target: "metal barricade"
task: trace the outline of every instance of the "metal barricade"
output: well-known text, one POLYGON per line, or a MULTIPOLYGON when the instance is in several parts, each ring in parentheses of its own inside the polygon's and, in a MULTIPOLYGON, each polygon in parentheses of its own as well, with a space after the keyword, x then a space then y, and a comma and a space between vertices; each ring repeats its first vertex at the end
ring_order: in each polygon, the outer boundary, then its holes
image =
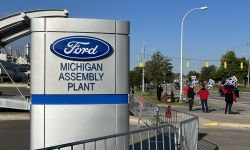
POLYGON ((179 143, 181 150, 196 150, 198 149, 197 144, 198 146, 198 133, 199 123, 198 119, 194 118, 187 120, 180 123, 179 132, 179 143))
POLYGON ((159 107, 160 112, 159 113, 159 119, 162 123, 166 123, 171 125, 175 128, 176 138, 175 137, 176 143, 176 147, 180 149, 181 150, 197 150, 198 138, 199 120, 197 116, 184 112, 178 110, 172 109, 171 110, 171 116, 165 116, 164 113, 166 113, 166 107, 159 107))
POLYGON ((130 98, 130 108, 134 110, 137 110, 133 113, 137 118, 138 116, 138 125, 140 121, 144 122, 148 127, 151 124, 147 124, 145 123, 151 122, 155 122, 153 123, 157 125, 160 124, 168 124, 174 127, 174 132, 175 145, 175 149, 188 150, 197 150, 198 136, 199 120, 197 116, 184 112, 177 110, 171 108, 169 115, 166 115, 167 110, 168 108, 163 106, 159 106, 152 104, 151 104, 144 102, 145 104, 143 108, 138 108, 138 103, 140 103, 140 97, 138 97, 131 95, 130 98), (144 114, 151 114, 151 118, 150 118, 146 115, 144 114), (138 113, 138 110, 139 110, 140 113, 138 113))
POLYGON ((59 145, 49 147, 36 150, 64 150, 68 149, 73 150, 86 150, 84 149, 93 150, 146 150, 174 150, 174 146, 173 141, 174 143, 173 132, 173 127, 170 125, 166 124, 162 124, 162 125, 143 128, 138 129, 124 133, 117 134, 100 137, 81 141, 59 145), (123 144, 122 148, 117 149, 116 145, 118 144, 117 139, 120 139, 119 144, 123 144), (110 142, 114 142, 110 148, 110 142), (129 147, 127 142, 129 137, 129 147))
POLYGON ((147 127, 145 128, 139 128, 135 130, 124 133, 115 134, 76 142, 68 143, 60 145, 39 149, 40 150, 50 150, 52 149, 65 150, 105 150, 163 150, 167 149, 172 150, 197 150, 198 136, 199 121, 197 116, 188 113, 173 109, 170 109, 170 115, 166 115, 168 107, 159 106, 145 102, 141 103, 140 97, 132 96, 130 94, 130 100, 129 107, 130 111, 134 116, 138 117, 138 126, 140 121, 144 122, 147 127), (117 145, 123 145, 123 148, 118 148, 117 145))
POLYGON ((142 121, 145 125, 151 127, 149 126, 156 125, 157 123, 157 118, 159 118, 155 116, 157 115, 156 113, 158 108, 157 105, 145 102, 144 101, 142 105, 142 103, 140 97, 132 95, 130 95, 129 100, 129 109, 132 114, 136 117, 138 118, 138 127, 140 127, 140 121, 142 121))

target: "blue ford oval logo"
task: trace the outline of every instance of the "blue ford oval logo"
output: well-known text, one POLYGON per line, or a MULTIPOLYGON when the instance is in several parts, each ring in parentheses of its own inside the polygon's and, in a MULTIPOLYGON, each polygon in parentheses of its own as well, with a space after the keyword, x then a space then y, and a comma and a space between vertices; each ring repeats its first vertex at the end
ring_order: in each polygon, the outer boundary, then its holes
POLYGON ((88 61, 93 60, 98 60, 106 58, 112 54, 113 52, 112 48, 110 44, 100 39, 92 37, 84 36, 72 36, 70 37, 65 37, 57 40, 52 44, 51 44, 50 48, 53 53, 62 58, 70 60, 75 60, 79 61, 84 60, 88 61))

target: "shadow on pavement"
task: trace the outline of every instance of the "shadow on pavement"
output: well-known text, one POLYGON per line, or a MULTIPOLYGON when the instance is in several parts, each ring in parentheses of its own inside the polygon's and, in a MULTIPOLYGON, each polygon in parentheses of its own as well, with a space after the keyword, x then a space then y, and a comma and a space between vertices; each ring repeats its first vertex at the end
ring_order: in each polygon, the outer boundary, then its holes
MULTIPOLYGON (((163 150, 163 138, 162 134, 160 134, 157 136, 157 140, 155 136, 150 138, 150 142, 150 144, 148 139, 141 140, 143 141, 141 142, 137 142, 132 145, 129 146, 129 150, 134 150, 132 149, 139 150, 141 149, 146 150, 163 150)), ((207 134, 205 133, 200 133, 198 137, 198 150, 219 150, 219 147, 215 144, 203 139, 207 134)), ((165 149, 170 149, 170 144, 171 144, 171 149, 175 149, 174 146, 174 139, 171 139, 171 143, 170 143, 169 142, 169 138, 166 134, 164 137, 164 143, 165 149)))
POLYGON ((150 140, 146 139, 142 140, 142 142, 137 142, 133 144, 130 144, 129 149, 130 150, 142 150, 140 149, 145 150, 161 150, 170 149, 171 146, 171 149, 174 149, 174 139, 170 138, 172 139, 169 141, 169 137, 166 135, 162 136, 162 134, 159 134, 156 138, 156 136, 151 137, 150 140), (166 148, 163 148, 163 144, 164 146, 166 148), (164 141, 163 139, 164 137, 164 141))
POLYGON ((241 113, 237 111, 235 112, 231 111, 230 114, 239 114, 241 113))
POLYGON ((209 114, 210 113, 215 111, 219 111, 216 109, 208 109, 209 114))
MULTIPOLYGON (((215 109, 208 108, 208 112, 206 113, 210 113, 216 111, 217 111, 219 110, 215 109)), ((202 109, 203 108, 195 108, 197 109, 193 109, 193 111, 198 111, 203 112, 202 109)))
POLYGON ((22 110, 14 109, 4 108, 0 108, 0 112, 5 112, 3 113, 7 112, 5 113, 11 112, 9 113, 18 112, 30 112, 27 110, 22 110))
POLYGON ((207 134, 205 133, 199 133, 198 140, 198 150, 219 150, 219 147, 215 144, 203 139, 207 134))
POLYGON ((246 111, 241 109, 238 110, 239 109, 236 110, 237 112, 246 111))
POLYGON ((193 111, 202 111, 202 109, 200 108, 197 108, 193 109, 193 111))

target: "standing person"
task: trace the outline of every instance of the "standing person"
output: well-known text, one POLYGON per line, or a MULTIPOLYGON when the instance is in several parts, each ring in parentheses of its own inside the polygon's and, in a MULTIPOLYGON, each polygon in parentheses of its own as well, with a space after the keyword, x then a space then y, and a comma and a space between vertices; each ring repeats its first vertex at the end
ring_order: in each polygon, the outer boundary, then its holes
POLYGON ((235 93, 234 89, 235 90, 233 85, 224 85, 223 87, 222 85, 222 90, 225 95, 225 99, 226 105, 225 110, 225 114, 228 114, 226 113, 230 114, 233 112, 231 111, 233 102, 236 102, 236 97, 234 91, 235 93))
POLYGON ((188 88, 189 88, 188 85, 185 85, 183 89, 184 98, 187 102, 187 98, 188 88))
POLYGON ((188 93, 187 94, 189 102, 189 111, 192 111, 193 104, 194 100, 194 96, 196 93, 194 91, 194 85, 192 84, 191 83, 188 89, 188 93))
POLYGON ((238 89, 237 85, 235 85, 235 92, 234 93, 237 98, 241 97, 239 95, 239 87, 238 89))
POLYGON ((167 86, 163 91, 162 97, 163 95, 162 100, 162 101, 167 102, 168 95, 167 90, 167 86))
POLYGON ((204 112, 208 112, 208 106, 207 102, 209 93, 207 89, 205 88, 205 84, 202 84, 202 88, 196 93, 199 95, 200 95, 200 99, 202 107, 202 111, 204 112))
POLYGON ((161 97, 163 90, 160 84, 158 84, 157 87, 157 97, 158 101, 161 101, 161 97))
POLYGON ((133 95, 134 93, 134 86, 132 84, 131 91, 133 95))

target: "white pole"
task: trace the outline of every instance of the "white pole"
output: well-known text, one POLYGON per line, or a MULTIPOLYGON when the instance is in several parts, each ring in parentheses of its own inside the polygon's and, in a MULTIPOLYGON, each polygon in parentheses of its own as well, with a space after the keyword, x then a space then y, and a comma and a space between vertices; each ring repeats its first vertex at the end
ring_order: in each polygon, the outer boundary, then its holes
POLYGON ((182 102, 183 88, 183 76, 182 78, 183 71, 183 67, 182 69, 183 65, 183 28, 184 20, 187 14, 183 17, 181 25, 181 53, 180 51, 181 56, 180 59, 181 57, 180 61, 181 59, 180 66, 180 93, 179 98, 180 102, 182 102))
POLYGON ((250 57, 249 55, 248 66, 248 89, 249 87, 249 72, 250 68, 249 70, 250 64, 250 57))
POLYGON ((145 59, 144 61, 145 57, 145 46, 143 42, 142 53, 142 61, 143 65, 142 68, 143 66, 142 75, 142 92, 146 91, 145 90, 144 79, 145 72, 144 67, 145 63, 144 65, 145 61, 144 63, 145 59))
POLYGON ((143 75, 142 84, 143 82, 142 86, 142 90, 144 93, 145 89, 144 78, 144 75, 145 71, 143 66, 143 75))
POLYGON ((198 8, 194 8, 190 10, 186 13, 182 19, 181 26, 181 53, 180 51, 181 56, 180 59, 181 57, 180 68, 180 92, 179 99, 180 97, 180 102, 182 102, 183 88, 183 75, 182 77, 183 71, 183 35, 184 25, 184 21, 187 15, 193 11, 196 10, 205 10, 208 8, 206 7, 202 7, 198 8))

